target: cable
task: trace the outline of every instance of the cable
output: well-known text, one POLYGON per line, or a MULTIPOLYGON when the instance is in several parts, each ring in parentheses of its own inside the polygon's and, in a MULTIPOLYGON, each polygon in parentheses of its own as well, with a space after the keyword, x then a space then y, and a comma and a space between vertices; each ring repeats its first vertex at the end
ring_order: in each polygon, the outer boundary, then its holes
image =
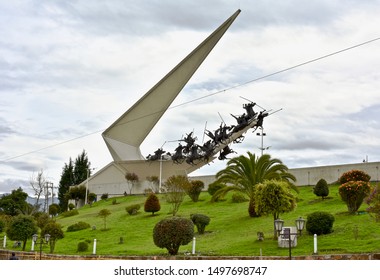
MULTIPOLYGON (((380 40, 380 37, 352 46, 315 58, 295 65, 263 76, 259 77, 237 85, 229 87, 225 89, 217 91, 207 95, 179 104, 168 108, 168 110, 177 108, 212 96, 244 86, 248 84, 256 82, 279 74, 313 63, 317 61, 322 60, 335 55, 351 50, 380 40)), ((35 153, 54 147, 68 143, 103 131, 105 130, 99 130, 94 132, 79 136, 62 142, 51 145, 35 150, 15 156, 0 160, 0 162, 4 162, 8 161, 25 156, 30 154, 35 153)), ((142 116, 119 124, 119 125, 123 125, 127 123, 135 121, 139 119, 163 112, 162 110, 151 113, 142 116)))

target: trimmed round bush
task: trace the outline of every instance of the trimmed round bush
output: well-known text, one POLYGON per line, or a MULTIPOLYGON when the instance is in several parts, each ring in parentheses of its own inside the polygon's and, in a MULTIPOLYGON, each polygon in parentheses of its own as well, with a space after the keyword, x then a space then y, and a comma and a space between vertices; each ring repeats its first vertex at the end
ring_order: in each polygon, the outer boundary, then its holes
POLYGON ((199 234, 204 234, 205 230, 205 228, 210 222, 210 218, 207 216, 203 214, 192 214, 191 213, 190 218, 195 226, 197 227, 197 230, 199 234))
POLYGON ((141 206, 139 205, 141 204, 132 204, 134 205, 130 205, 125 208, 125 209, 129 215, 136 215, 141 206))
POLYGON ((68 226, 67 231, 68 232, 73 232, 83 230, 91 227, 90 224, 89 224, 85 222, 80 221, 75 224, 68 226))
POLYGON ((201 192, 204 187, 204 185, 203 181, 199 180, 192 180, 194 181, 190 181, 190 186, 188 190, 187 191, 188 196, 192 199, 193 202, 197 202, 199 198, 201 192))
POLYGON ((343 173, 339 179, 339 183, 342 184, 344 184, 350 181, 360 181, 369 182, 371 177, 365 172, 360 170, 353 170, 343 173))
POLYGON ((315 212, 314 212, 307 216, 306 226, 306 230, 311 234, 316 234, 318 235, 331 233, 332 232, 333 224, 335 221, 335 219, 333 215, 327 212, 319 211, 315 212))
POLYGON ((215 192, 224 187, 225 187, 225 185, 221 183, 214 182, 210 184, 209 184, 208 188, 208 192, 212 197, 215 193, 215 192))
POLYGON ((371 186, 369 182, 365 181, 350 181, 343 184, 339 187, 339 193, 342 199, 346 204, 349 212, 351 213, 355 213, 360 207, 364 199, 370 194, 371 190, 371 186))
POLYGON ((319 197, 323 197, 321 198, 323 199, 329 195, 329 190, 327 182, 325 179, 320 179, 315 186, 313 190, 314 194, 319 197))
POLYGON ((249 201, 249 199, 244 195, 240 193, 235 193, 231 196, 233 197, 231 198, 233 203, 240 203, 249 201))
POLYGON ((88 251, 89 245, 87 242, 83 241, 82 241, 78 243, 77 248, 77 252, 84 252, 88 251))
POLYGON ((144 204, 144 211, 152 213, 152 217, 156 212, 160 211, 161 207, 159 199, 155 194, 151 193, 147 198, 144 204))
POLYGON ((162 220, 156 224, 153 230, 153 237, 154 243, 157 247, 162 248, 167 248, 169 255, 177 255, 180 245, 185 245, 192 241, 194 234, 194 224, 190 219, 174 216, 162 220))

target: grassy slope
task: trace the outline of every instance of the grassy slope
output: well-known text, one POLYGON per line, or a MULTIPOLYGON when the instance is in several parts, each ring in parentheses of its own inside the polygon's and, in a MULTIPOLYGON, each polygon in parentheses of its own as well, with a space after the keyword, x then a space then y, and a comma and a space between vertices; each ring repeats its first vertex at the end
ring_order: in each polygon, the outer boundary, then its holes
MULTIPOLYGON (((117 198, 118 204, 112 205, 112 199, 95 203, 92 207, 86 206, 79 210, 79 215, 71 217, 56 219, 65 229, 80 220, 96 226, 96 230, 89 229, 76 232, 65 233, 65 238, 57 241, 55 253, 60 254, 77 254, 76 249, 79 241, 87 240, 92 243, 93 239, 97 239, 97 254, 106 255, 153 255, 166 254, 166 249, 160 249, 154 245, 152 235, 154 225, 160 220, 169 216, 170 207, 161 196, 161 211, 154 216, 143 211, 144 196, 128 196, 117 198), (103 230, 104 226, 102 219, 96 216, 102 208, 108 208, 112 213, 107 219, 107 230, 103 230), (126 205, 141 203, 142 207, 137 215, 131 217, 125 210, 126 205), (120 237, 124 238, 124 243, 120 244, 120 237)), ((206 226, 206 235, 197 236, 196 251, 203 255, 260 255, 271 256, 288 255, 288 249, 277 248, 277 242, 273 240, 273 217, 250 218, 247 211, 248 203, 232 203, 229 196, 225 201, 214 203, 209 203, 210 197, 208 193, 202 193, 199 202, 193 204, 187 196, 177 215, 189 217, 191 213, 200 213, 208 215, 211 219, 210 225, 206 226), (257 231, 265 232, 265 240, 261 242, 257 240, 257 231)), ((368 214, 358 215, 348 215, 346 206, 341 200, 337 192, 337 186, 330 186, 330 197, 323 201, 312 193, 312 187, 300 187, 298 207, 293 212, 280 215, 285 222, 285 226, 294 226, 296 218, 300 216, 306 218, 308 214, 317 211, 326 211, 331 213, 335 216, 334 233, 318 237, 318 250, 320 254, 344 253, 380 252, 380 224, 375 222, 368 214)), ((305 232, 298 240, 298 246, 292 250, 292 255, 310 255, 313 251, 313 237, 305 232)), ((180 247, 180 254, 191 251, 192 243, 180 247)), ((87 254, 92 254, 91 244, 87 254)), ((363 204, 360 210, 364 210, 367 205, 363 204)))

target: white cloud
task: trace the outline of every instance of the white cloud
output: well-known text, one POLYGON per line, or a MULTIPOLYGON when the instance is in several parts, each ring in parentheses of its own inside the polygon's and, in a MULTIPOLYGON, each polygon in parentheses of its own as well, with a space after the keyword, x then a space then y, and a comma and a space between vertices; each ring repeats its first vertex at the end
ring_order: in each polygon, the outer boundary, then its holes
MULTIPOLYGON (((207 129, 212 130, 219 126, 222 117, 227 124, 235 122, 231 115, 242 113, 243 96, 270 110, 283 109, 264 120, 265 133, 264 146, 270 146, 268 152, 284 161, 290 167, 358 162, 367 156, 372 161, 380 160, 378 141, 380 134, 378 118, 379 94, 380 40, 266 78, 262 77, 378 37, 380 4, 376 1, 257 1, 253 6, 251 1, 127 1, 112 0, 105 2, 66 2, 15 1, 1 3, 0 30, 3 35, 0 39, 0 139, 3 148, 0 152, 1 159, 0 192, 8 191, 18 185, 28 187, 28 178, 43 167, 57 186, 65 162, 81 153, 85 149, 93 166, 99 168, 109 163, 111 159, 100 133, 131 106, 220 24, 240 7, 242 12, 172 105, 179 106, 168 110, 143 144, 142 151, 144 155, 151 153, 167 141, 174 140, 194 130, 199 142, 203 139, 203 131, 207 121, 207 129)), ((255 133, 248 133, 244 142, 231 147, 240 155, 250 151, 259 153, 260 139, 255 133)), ((210 174, 224 167, 226 162, 216 161, 196 173, 210 174)), ((176 146, 175 142, 165 144, 168 150, 176 146)))

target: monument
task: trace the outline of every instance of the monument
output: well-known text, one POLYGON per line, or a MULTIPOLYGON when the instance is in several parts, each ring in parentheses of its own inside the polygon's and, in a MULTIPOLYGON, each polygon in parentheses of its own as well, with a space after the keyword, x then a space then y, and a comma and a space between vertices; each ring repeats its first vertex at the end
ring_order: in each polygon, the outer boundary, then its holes
POLYGON ((146 178, 153 176, 160 176, 160 182, 173 175, 187 175, 203 166, 216 158, 220 160, 226 159, 228 154, 233 153, 230 145, 241 141, 244 133, 251 128, 260 126, 264 117, 269 115, 265 112, 255 113, 253 109, 255 103, 250 103, 243 106, 246 112, 240 116, 236 116, 236 124, 228 126, 223 123, 215 132, 205 131, 206 135, 210 138, 207 142, 201 145, 196 143, 195 136, 190 133, 185 137, 179 140, 179 144, 176 150, 171 153, 159 149, 145 157, 141 153, 140 146, 168 108, 228 29, 240 13, 239 9, 223 23, 176 66, 109 127, 101 134, 112 156, 113 161, 90 177, 87 182, 89 191, 100 195, 104 193, 115 195, 124 193, 126 182, 125 175, 132 172, 139 177, 139 185, 134 192, 141 193, 147 187, 146 178))

